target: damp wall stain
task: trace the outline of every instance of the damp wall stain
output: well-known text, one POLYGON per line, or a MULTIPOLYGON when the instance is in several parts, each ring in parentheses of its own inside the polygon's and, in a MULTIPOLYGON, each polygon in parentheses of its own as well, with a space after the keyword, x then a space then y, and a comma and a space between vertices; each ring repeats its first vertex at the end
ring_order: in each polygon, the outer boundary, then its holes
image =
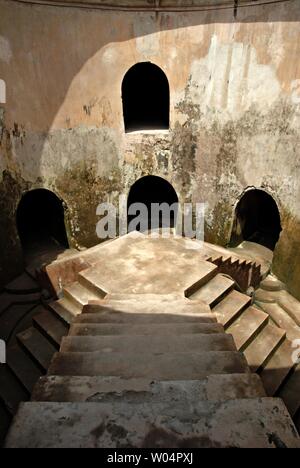
POLYGON ((43 8, 3 4, 0 26, 3 35, 10 48, 10 62, 0 60, 0 77, 7 83, 7 103, 0 111, 0 197, 1 215, 0 238, 1 244, 0 267, 9 276, 16 272, 23 260, 15 225, 16 209, 23 193, 31 189, 44 187, 58 195, 65 203, 69 241, 72 246, 88 247, 98 242, 95 231, 97 222, 96 209, 100 202, 118 203, 119 194, 127 195, 134 181, 145 175, 158 175, 169 181, 174 187, 181 202, 206 202, 205 236, 207 241, 227 245, 230 240, 236 202, 247 187, 263 188, 275 198, 280 211, 283 230, 275 252, 274 271, 287 282, 292 292, 300 297, 298 282, 300 259, 300 75, 297 58, 300 53, 300 37, 298 4, 298 0, 279 7, 251 8, 251 19, 247 7, 240 12, 238 20, 234 22, 228 12, 218 12, 218 22, 208 13, 161 14, 158 19, 152 14, 124 14, 64 9, 59 12, 50 6, 45 17, 43 8), (150 61, 161 67, 167 75, 170 86, 170 132, 124 134, 121 88, 123 78, 130 67, 139 61, 150 61), (18 29, 12 27, 12 18, 17 21, 18 29), (74 29, 78 33, 74 42, 74 29), (288 21, 292 13, 294 21, 288 21))

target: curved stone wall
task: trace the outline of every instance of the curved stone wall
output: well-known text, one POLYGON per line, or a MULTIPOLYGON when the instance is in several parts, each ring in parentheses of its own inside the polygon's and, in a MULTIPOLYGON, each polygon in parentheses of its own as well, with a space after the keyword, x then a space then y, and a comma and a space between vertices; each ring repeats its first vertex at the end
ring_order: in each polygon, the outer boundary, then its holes
POLYGON ((15 223, 15 214, 21 195, 29 189, 44 187, 56 193, 68 205, 69 239, 72 245, 89 247, 97 242, 95 228, 97 223, 96 208, 101 201, 117 203, 119 194, 127 194, 135 181, 145 175, 158 175, 170 181, 182 201, 207 202, 206 240, 224 245, 229 243, 236 202, 247 187, 262 188, 274 197, 280 210, 283 230, 275 252, 275 272, 289 284, 292 292, 300 297, 300 181, 299 153, 300 133, 300 37, 298 0, 276 4, 244 7, 235 12, 232 8, 197 12, 123 12, 36 5, 0 0, 0 76, 6 82, 7 104, 1 109, 0 128, 0 244, 7 247, 1 251, 2 280, 15 272, 22 259, 15 223), (134 64, 149 60, 163 69, 170 83, 170 132, 125 133, 122 110, 121 87, 125 74, 134 64))
MULTIPOLYGON (((67 5, 65 6, 91 7, 97 7, 105 9, 118 9, 122 10, 127 8, 133 10, 167 10, 171 11, 194 10, 206 10, 218 8, 235 8, 234 0, 12 0, 16 2, 45 5, 49 4, 60 6, 67 5)), ((253 6, 253 0, 239 0, 239 4, 238 7, 253 6)), ((274 0, 255 0, 256 4, 260 4, 264 5, 270 3, 274 3, 274 0)), ((288 0, 281 0, 284 2, 288 0)))

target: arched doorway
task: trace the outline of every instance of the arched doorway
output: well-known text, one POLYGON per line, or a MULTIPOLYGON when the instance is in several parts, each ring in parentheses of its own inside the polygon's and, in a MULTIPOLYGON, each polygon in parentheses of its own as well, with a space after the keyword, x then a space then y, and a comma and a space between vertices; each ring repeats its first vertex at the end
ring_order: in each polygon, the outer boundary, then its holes
POLYGON ((122 85, 122 91, 123 109, 125 129, 126 132, 142 130, 165 129, 169 128, 170 93, 168 80, 164 72, 157 66, 149 62, 143 62, 135 65, 126 73, 122 85))
POLYGON ((65 227, 64 216, 64 210, 62 201, 51 191, 44 189, 37 189, 28 192, 22 197, 17 210, 17 227, 22 246, 25 253, 31 252, 42 247, 50 247, 56 244, 62 247, 68 248, 68 241, 65 227))
MULTIPOLYGON (((130 207, 133 209, 136 203, 143 204, 146 208, 145 216, 143 216, 143 222, 150 228, 155 229, 164 227, 165 228, 173 228, 177 219, 178 207, 178 197, 175 190, 171 184, 163 178, 156 176, 145 176, 135 182, 131 188, 128 198, 128 202, 127 206, 128 212, 128 226, 136 216, 130 212, 130 207), (157 212, 157 205, 160 205, 161 209, 157 212), (155 209, 152 204, 157 204, 155 209)), ((144 224, 141 225, 135 229, 143 231, 148 229, 147 228, 143 228, 144 224)))
POLYGON ((278 242, 281 230, 282 231, 279 211, 276 203, 272 196, 260 189, 252 189, 245 193, 240 200, 236 208, 234 225, 232 235, 232 243, 235 244, 239 243, 245 240, 260 244, 274 251, 277 242, 278 242))

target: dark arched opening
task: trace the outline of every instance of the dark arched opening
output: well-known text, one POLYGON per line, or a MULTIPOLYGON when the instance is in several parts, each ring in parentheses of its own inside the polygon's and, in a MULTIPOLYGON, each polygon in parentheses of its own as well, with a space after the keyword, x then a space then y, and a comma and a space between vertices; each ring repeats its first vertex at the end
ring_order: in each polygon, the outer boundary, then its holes
POLYGON ((175 226, 178 212, 178 197, 173 187, 169 182, 162 178, 157 176, 144 176, 132 185, 128 198, 128 224, 137 216, 134 214, 130 213, 130 206, 135 213, 135 203, 143 204, 146 209, 143 219, 147 227, 143 228, 144 224, 142 223, 135 229, 140 230, 163 228, 172 228, 175 226), (160 205, 160 209, 158 210, 158 205, 160 205))
POLYGON ((22 246, 25 252, 30 252, 43 247, 47 247, 55 244, 64 247, 68 248, 68 241, 65 227, 64 214, 64 209, 62 201, 51 191, 44 189, 37 189, 28 192, 22 197, 17 210, 17 227, 22 246))
POLYGON ((272 196, 266 193, 264 190, 254 189, 246 192, 240 200, 236 208, 235 221, 232 236, 232 243, 236 244, 244 240, 254 242, 262 245, 272 250, 274 250, 282 229, 281 224, 279 211, 276 203, 272 196))
POLYGON ((149 62, 143 62, 135 65, 127 72, 124 78, 122 86, 123 109, 125 128, 126 132, 142 130, 165 129, 169 128, 170 93, 168 80, 164 72, 157 66, 149 62))

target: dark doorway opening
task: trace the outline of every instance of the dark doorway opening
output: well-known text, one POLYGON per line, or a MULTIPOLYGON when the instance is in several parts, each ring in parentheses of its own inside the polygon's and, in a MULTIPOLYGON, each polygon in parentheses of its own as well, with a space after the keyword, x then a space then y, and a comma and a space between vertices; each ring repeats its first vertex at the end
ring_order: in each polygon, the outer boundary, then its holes
POLYGON ((135 65, 128 71, 124 78, 122 86, 123 109, 125 128, 126 132, 142 130, 152 130, 169 129, 169 123, 170 93, 168 80, 164 72, 157 66, 149 62, 143 62, 135 65))
MULTIPOLYGON (((144 205, 147 209, 146 216, 143 217, 143 221, 148 227, 148 229, 169 228, 175 227, 178 211, 178 197, 173 187, 169 182, 162 178, 157 176, 144 176, 132 185, 128 198, 128 225, 137 216, 129 213, 130 207, 133 208, 133 204, 140 203, 144 205), (166 211, 154 212, 152 204, 165 204, 166 211), (175 204, 174 209, 169 209, 175 204)), ((143 231, 147 229, 143 229, 143 222, 141 227, 141 225, 135 229, 143 231)))
POLYGON ((17 226, 19 235, 24 252, 27 253, 42 247, 49 247, 54 244, 67 248, 69 247, 65 226, 64 217, 64 209, 62 201, 51 191, 44 189, 38 189, 27 192, 22 198, 17 209, 17 226))
POLYGON ((274 250, 282 229, 281 224, 279 211, 275 200, 263 190, 253 189, 245 193, 237 205, 235 221, 232 236, 232 243, 236 244, 244 240, 254 242, 262 245, 272 250, 274 250))

